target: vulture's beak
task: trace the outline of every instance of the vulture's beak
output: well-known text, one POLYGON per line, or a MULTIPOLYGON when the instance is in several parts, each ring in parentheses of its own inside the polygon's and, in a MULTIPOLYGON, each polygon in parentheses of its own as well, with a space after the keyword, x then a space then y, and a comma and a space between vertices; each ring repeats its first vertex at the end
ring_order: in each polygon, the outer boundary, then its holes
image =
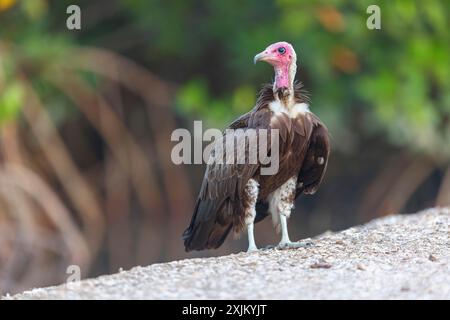
POLYGON ((266 61, 270 60, 271 55, 270 54, 267 50, 266 51, 256 54, 253 61, 255 65, 258 61, 266 61))

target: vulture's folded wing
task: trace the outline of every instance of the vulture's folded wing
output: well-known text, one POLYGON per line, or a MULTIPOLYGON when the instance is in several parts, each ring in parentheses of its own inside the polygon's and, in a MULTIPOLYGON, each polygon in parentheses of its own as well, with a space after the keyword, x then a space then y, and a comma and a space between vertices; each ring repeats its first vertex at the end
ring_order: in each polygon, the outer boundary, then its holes
POLYGON ((328 131, 324 124, 312 113, 309 115, 314 125, 306 155, 297 179, 297 186, 296 197, 303 193, 306 194, 314 194, 317 190, 323 178, 327 165, 330 153, 330 144, 328 131))
POLYGON ((208 163, 200 192, 190 225, 183 234, 186 251, 216 248, 222 244, 232 227, 239 228, 243 226, 245 217, 244 210, 245 202, 243 191, 249 179, 256 173, 260 166, 257 162, 249 161, 253 155, 250 146, 258 145, 257 135, 260 129, 266 129, 269 133, 270 115, 270 110, 256 108, 234 121, 228 128, 237 129, 230 135, 225 134, 218 141, 214 141, 215 147, 211 153, 211 157, 208 163), (236 163, 239 155, 243 155, 244 163, 240 164, 236 163), (251 135, 249 129, 254 129, 251 135))

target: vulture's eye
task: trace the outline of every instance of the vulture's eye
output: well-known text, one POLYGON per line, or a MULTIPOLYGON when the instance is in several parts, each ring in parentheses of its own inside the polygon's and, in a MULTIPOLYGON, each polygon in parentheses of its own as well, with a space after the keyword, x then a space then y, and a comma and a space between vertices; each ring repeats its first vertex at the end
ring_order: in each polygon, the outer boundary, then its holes
POLYGON ((278 47, 278 51, 280 54, 284 54, 286 51, 286 49, 284 47, 280 47, 279 49, 278 47))

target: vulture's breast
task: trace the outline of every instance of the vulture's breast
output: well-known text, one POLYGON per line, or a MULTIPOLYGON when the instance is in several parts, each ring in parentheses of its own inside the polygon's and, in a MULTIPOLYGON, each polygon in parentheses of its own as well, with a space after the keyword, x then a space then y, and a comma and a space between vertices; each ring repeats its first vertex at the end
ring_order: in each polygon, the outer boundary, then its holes
POLYGON ((274 175, 260 175, 260 195, 263 199, 278 188, 291 177, 298 174, 302 164, 309 144, 309 140, 312 129, 312 124, 309 118, 310 111, 307 103, 299 103, 292 106, 289 110, 283 107, 278 101, 274 101, 269 106, 271 112, 270 129, 277 129, 279 133, 279 171, 274 175))

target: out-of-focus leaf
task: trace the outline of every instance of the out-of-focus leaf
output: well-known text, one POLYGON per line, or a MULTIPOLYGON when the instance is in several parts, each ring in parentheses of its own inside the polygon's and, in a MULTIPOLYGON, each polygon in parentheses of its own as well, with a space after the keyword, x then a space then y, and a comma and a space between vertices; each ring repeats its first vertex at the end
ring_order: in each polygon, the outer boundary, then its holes
POLYGON ((234 92, 232 101, 231 105, 235 114, 239 114, 247 112, 254 106, 256 99, 256 93, 255 95, 256 89, 248 85, 244 85, 237 88, 234 92))
POLYGON ((0 12, 3 11, 5 11, 12 7, 17 1, 18 0, 0 0, 0 12))
POLYGON ((207 110, 209 97, 208 96, 208 92, 205 81, 202 79, 195 79, 190 81, 184 86, 180 90, 177 97, 177 105, 185 112, 191 113, 195 113, 207 110))
POLYGON ((0 123, 5 123, 3 122, 9 121, 15 118, 21 108, 23 103, 24 93, 23 88, 17 83, 11 83, 5 88, 3 92, 0 96, 0 123))
POLYGON ((36 20, 40 18, 44 15, 48 8, 48 4, 46 0, 21 0, 22 6, 28 17, 29 17, 33 20, 36 20))

